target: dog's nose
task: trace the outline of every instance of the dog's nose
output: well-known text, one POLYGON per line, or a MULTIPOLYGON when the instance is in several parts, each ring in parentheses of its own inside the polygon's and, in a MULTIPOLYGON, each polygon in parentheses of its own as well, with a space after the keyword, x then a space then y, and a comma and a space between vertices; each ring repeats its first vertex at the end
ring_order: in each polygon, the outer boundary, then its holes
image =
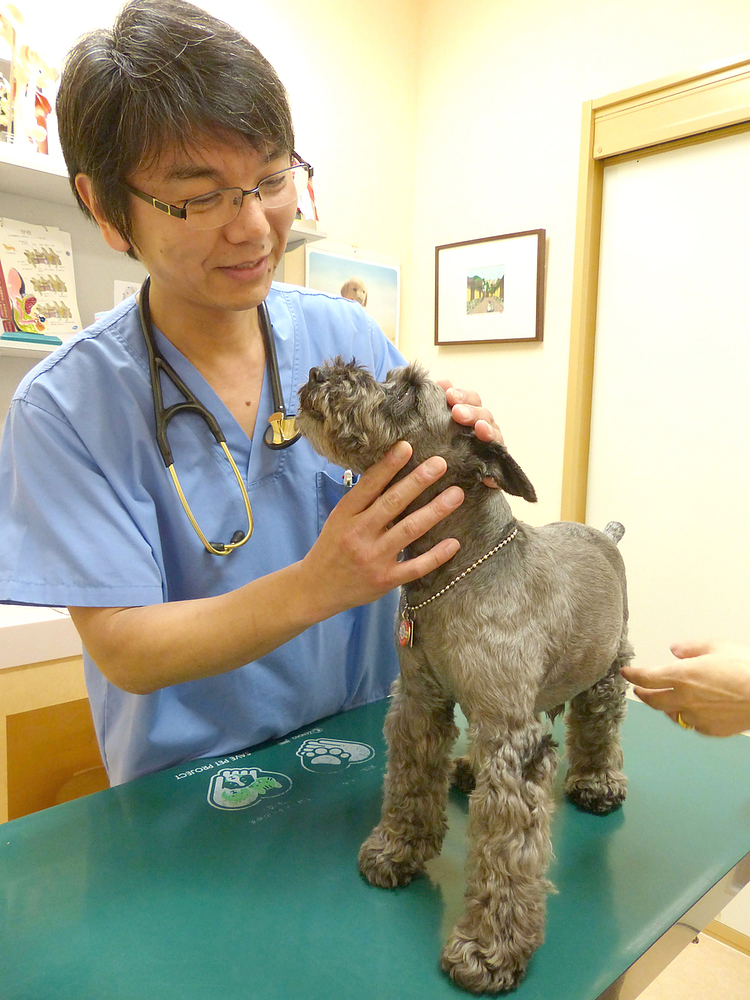
POLYGON ((309 380, 321 384, 325 382, 325 378, 321 372, 319 368, 314 366, 310 368, 309 373, 309 380))

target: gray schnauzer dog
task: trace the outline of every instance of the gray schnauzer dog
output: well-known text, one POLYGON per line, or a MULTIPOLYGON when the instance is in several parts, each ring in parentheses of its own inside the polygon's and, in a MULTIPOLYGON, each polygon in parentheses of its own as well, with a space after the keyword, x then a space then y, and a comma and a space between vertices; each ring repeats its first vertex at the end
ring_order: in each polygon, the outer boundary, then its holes
POLYGON ((532 953, 543 943, 551 843, 549 831, 557 753, 544 713, 553 717, 567 706, 565 793, 579 808, 603 815, 620 806, 627 794, 619 732, 625 712, 625 683, 619 671, 633 655, 627 639, 626 573, 616 544, 625 529, 614 521, 602 532, 577 523, 559 522, 536 528, 515 519, 503 491, 536 501, 535 489, 503 445, 482 442, 452 419, 443 391, 417 364, 395 370, 380 384, 365 368, 339 358, 329 365, 311 369, 309 381, 300 391, 299 428, 321 455, 360 474, 400 440, 410 441, 414 454, 401 476, 433 454, 446 459, 448 472, 404 513, 423 505, 451 483, 465 492, 464 504, 408 547, 407 557, 426 551, 444 537, 458 537, 462 548, 446 565, 403 588, 397 638, 401 669, 384 727, 389 749, 381 821, 360 849, 359 868, 370 884, 391 888, 409 883, 440 850, 446 829, 446 803, 451 780, 469 792, 470 845, 465 909, 443 948, 440 965, 460 986, 477 993, 510 990, 521 981, 532 953), (456 702, 468 720, 469 756, 452 762, 456 702), (490 489, 482 481, 490 476, 501 489, 490 489))

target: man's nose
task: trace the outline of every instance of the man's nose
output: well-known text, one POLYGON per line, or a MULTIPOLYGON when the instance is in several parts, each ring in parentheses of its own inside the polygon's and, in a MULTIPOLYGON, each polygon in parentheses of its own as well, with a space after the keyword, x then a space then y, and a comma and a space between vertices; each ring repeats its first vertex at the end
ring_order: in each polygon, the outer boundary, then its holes
POLYGON ((239 242, 244 241, 250 241, 257 242, 263 240, 272 230, 261 201, 256 194, 251 193, 244 196, 238 215, 224 227, 229 239, 239 242))

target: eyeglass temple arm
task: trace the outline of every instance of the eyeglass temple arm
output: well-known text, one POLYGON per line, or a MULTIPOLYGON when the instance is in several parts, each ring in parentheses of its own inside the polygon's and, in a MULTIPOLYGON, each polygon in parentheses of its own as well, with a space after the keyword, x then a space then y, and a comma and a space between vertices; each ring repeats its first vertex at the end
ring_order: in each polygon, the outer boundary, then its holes
POLYGON ((292 156, 297 162, 292 164, 292 166, 303 166, 307 168, 308 173, 308 177, 310 180, 313 176, 314 170, 311 164, 304 160, 296 151, 292 151, 292 156))
POLYGON ((164 213, 177 218, 185 219, 187 214, 184 208, 180 209, 146 194, 128 184, 123 185, 134 195, 164 213))

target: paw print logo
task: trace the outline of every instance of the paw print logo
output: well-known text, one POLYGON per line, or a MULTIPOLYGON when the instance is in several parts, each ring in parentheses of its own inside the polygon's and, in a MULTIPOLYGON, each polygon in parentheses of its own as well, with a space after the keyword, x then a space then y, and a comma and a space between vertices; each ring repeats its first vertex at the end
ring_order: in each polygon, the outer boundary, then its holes
POLYGON ((263 771, 257 768, 232 768, 220 770, 212 776, 208 793, 208 803, 216 809, 227 810, 245 809, 256 805, 262 800, 284 794, 292 788, 292 781, 284 774, 263 771))
POLYGON ((310 739, 303 742, 296 752, 304 769, 314 772, 328 772, 345 770, 352 764, 359 763, 370 759, 375 755, 372 747, 362 743, 324 739, 310 739))

